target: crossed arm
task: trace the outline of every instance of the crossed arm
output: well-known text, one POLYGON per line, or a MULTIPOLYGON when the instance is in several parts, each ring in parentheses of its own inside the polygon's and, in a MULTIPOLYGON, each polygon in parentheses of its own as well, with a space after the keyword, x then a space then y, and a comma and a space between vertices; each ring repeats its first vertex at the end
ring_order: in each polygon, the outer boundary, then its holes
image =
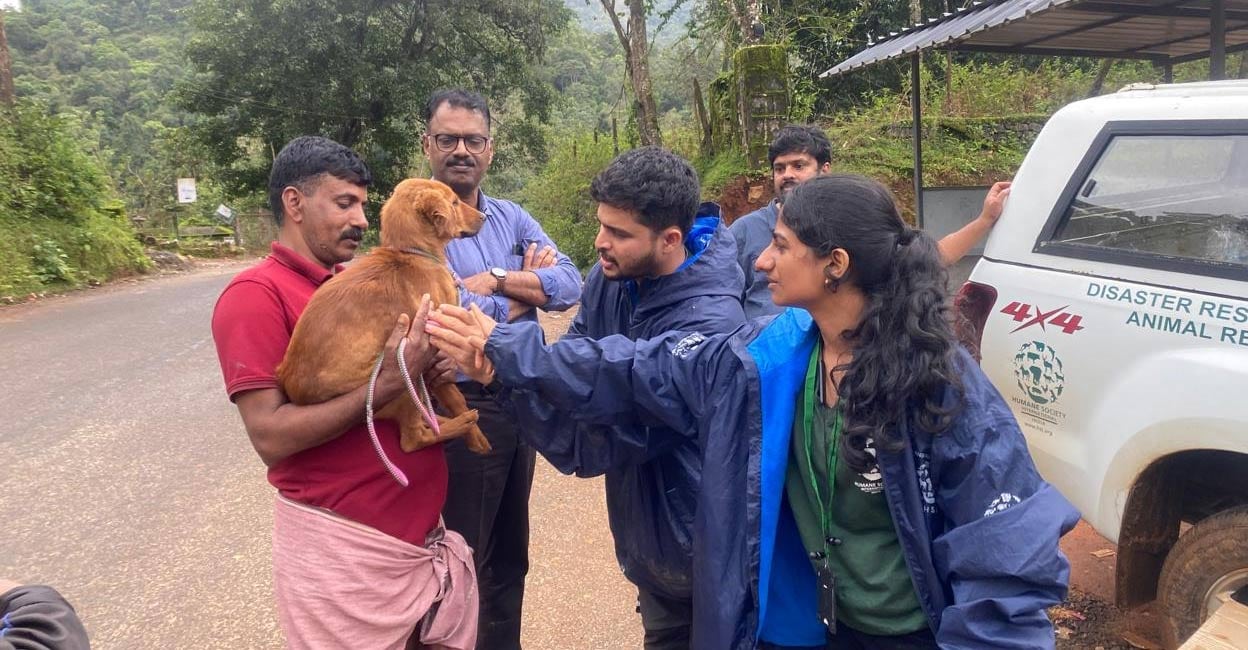
POLYGON ((552 246, 546 246, 539 250, 536 243, 531 243, 526 251, 521 270, 509 272, 501 294, 496 294, 497 280, 487 271, 470 276, 462 280, 465 289, 472 293, 484 296, 500 295, 508 299, 507 319, 513 321, 531 311, 536 307, 544 306, 550 300, 543 287, 541 279, 535 271, 540 269, 553 267, 559 261, 555 250, 552 246))

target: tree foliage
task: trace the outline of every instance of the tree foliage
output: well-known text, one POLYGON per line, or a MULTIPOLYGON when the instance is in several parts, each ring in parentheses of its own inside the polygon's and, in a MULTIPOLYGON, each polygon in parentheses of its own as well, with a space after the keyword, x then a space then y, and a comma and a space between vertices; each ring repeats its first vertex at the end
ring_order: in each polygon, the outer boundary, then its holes
POLYGON ((589 194, 590 183, 595 175, 605 168, 614 156, 612 143, 609 138, 593 138, 582 132, 576 136, 563 136, 555 143, 551 158, 543 171, 527 184, 520 196, 524 205, 541 219, 543 227, 565 253, 582 269, 589 269, 596 257, 593 241, 597 231, 596 206, 589 194))
POLYGON ((117 274, 141 270, 148 264, 118 201, 114 201, 108 178, 92 158, 78 147, 72 126, 63 119, 49 116, 44 105, 20 101, 13 110, 0 114, 0 228, 11 234, 0 241, 0 296, 11 296, 57 284, 71 286, 87 281, 107 279, 117 274))
MULTIPOLYGON (((790 65, 796 94, 795 104, 811 112, 825 114, 865 104, 873 92, 901 86, 906 68, 900 65, 884 64, 836 80, 818 80, 819 74, 865 48, 870 40, 907 27, 910 23, 911 2, 907 0, 699 0, 688 26, 691 34, 703 42, 724 42, 728 53, 745 43, 752 34, 743 24, 744 16, 752 16, 764 42, 787 44, 790 51, 790 65)), ((952 9, 954 0, 921 0, 925 17, 936 17, 952 9)), ((810 115, 795 115, 795 119, 806 119, 810 115)))
POLYGON ((567 23, 568 14, 559 0, 478 0, 446 2, 415 0, 302 0, 202 0, 193 5, 193 35, 186 49, 197 73, 179 89, 178 105, 205 116, 195 129, 232 188, 243 191, 262 188, 271 156, 285 141, 302 134, 324 134, 362 152, 384 189, 403 177, 419 152, 420 119, 427 96, 439 87, 464 86, 482 92, 498 107, 514 93, 525 119, 545 117, 551 97, 548 86, 536 83, 535 66, 545 52, 550 35, 567 23))
POLYGON ((190 0, 116 0, 93 2, 86 0, 26 0, 21 11, 8 14, 8 31, 17 96, 45 105, 50 112, 65 117, 81 146, 91 153, 132 210, 142 213, 166 208, 174 199, 174 178, 187 172, 177 169, 163 156, 170 148, 161 144, 170 131, 188 123, 189 116, 166 102, 166 96, 187 68, 182 56, 183 14, 190 0))

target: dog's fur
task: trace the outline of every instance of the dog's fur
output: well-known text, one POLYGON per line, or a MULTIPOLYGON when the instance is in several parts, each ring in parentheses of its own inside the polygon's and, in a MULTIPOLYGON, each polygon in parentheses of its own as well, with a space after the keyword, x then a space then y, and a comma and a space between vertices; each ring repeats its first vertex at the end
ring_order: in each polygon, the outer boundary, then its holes
MULTIPOLYGON (((376 360, 401 313, 417 315, 423 294, 430 294, 433 304, 458 303, 457 289, 443 255, 446 244, 455 237, 476 235, 484 223, 484 214, 458 200, 454 192, 440 181, 409 179, 400 183, 381 210, 381 245, 323 285, 315 293, 297 323, 283 361, 278 370, 278 378, 287 396, 296 404, 319 403, 358 388, 368 380, 376 360), (403 249, 420 249, 437 258, 409 252, 403 249)), ((454 384, 444 384, 430 390, 441 409, 452 417, 439 416, 440 435, 435 435, 409 396, 401 395, 376 413, 377 419, 395 419, 401 426, 401 448, 407 452, 462 436, 470 450, 485 453, 491 446, 477 425, 478 411, 468 409, 465 399, 454 384)))

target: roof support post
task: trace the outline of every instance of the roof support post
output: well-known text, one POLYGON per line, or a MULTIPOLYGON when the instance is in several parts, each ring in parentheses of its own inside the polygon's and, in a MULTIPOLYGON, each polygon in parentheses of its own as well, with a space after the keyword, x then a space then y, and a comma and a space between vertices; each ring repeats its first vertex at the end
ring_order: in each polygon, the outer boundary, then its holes
POLYGON ((1225 40, 1226 30, 1225 0, 1211 0, 1210 7, 1210 80, 1220 80, 1226 78, 1225 68, 1226 50, 1225 40))
POLYGON ((1173 63, 1167 60, 1163 65, 1163 83, 1168 84, 1173 84, 1173 63))
POLYGON ((919 229, 924 227, 922 199, 923 185, 922 144, 921 104, 921 53, 917 52, 911 57, 911 78, 912 94, 911 101, 913 128, 912 138, 913 142, 915 209, 916 224, 919 229))

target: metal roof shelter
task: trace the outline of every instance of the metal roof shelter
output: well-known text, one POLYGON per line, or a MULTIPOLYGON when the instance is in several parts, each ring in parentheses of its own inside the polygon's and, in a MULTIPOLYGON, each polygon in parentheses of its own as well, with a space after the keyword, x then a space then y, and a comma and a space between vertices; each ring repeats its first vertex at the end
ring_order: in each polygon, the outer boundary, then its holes
POLYGON ((920 54, 925 50, 937 50, 1149 60, 1163 67, 1166 82, 1171 80, 1173 63, 1210 58, 1210 79, 1225 78, 1225 54, 1248 49, 1248 0, 990 0, 972 3, 954 13, 948 13, 869 44, 868 48, 823 73, 820 78, 837 76, 881 62, 907 57, 911 58, 912 108, 914 123, 916 211, 922 225, 921 108, 917 92, 920 86, 920 54))

